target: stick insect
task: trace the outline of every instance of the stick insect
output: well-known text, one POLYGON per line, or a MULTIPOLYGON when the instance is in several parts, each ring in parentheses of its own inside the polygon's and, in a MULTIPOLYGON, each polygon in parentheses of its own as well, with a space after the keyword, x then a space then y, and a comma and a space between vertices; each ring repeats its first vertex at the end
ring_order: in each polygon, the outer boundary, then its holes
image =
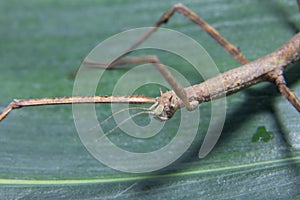
MULTIPOLYGON (((152 115, 157 119, 163 121, 170 120, 176 111, 184 107, 189 111, 195 110, 201 103, 206 102, 235 93, 255 84, 263 82, 270 82, 276 85, 279 91, 295 108, 300 113, 300 102, 292 90, 287 87, 283 73, 284 69, 291 64, 299 60, 300 54, 300 33, 297 34, 283 45, 273 52, 250 63, 239 49, 226 40, 220 33, 187 7, 182 4, 177 4, 162 15, 162 16, 147 33, 134 43, 130 48, 109 64, 105 65, 87 60, 83 61, 89 64, 108 69, 130 64, 147 63, 152 63, 169 83, 173 90, 163 93, 162 90, 159 97, 153 98, 141 95, 139 96, 81 96, 34 99, 15 99, 4 109, 0 115, 0 121, 4 119, 12 110, 24 107, 64 104, 97 103, 117 103, 140 104, 153 104, 148 108, 144 108, 143 113, 147 113, 152 115), (126 58, 130 53, 150 36, 163 24, 167 23, 175 12, 178 12, 193 22, 205 31, 215 40, 236 60, 243 65, 241 67, 235 68, 207 80, 199 84, 184 88, 178 83, 169 71, 165 68, 157 57, 153 56, 136 57, 126 58), (222 81, 223 87, 220 87, 214 83, 222 81)), ((298 7, 300 4, 300 0, 298 0, 298 7)))

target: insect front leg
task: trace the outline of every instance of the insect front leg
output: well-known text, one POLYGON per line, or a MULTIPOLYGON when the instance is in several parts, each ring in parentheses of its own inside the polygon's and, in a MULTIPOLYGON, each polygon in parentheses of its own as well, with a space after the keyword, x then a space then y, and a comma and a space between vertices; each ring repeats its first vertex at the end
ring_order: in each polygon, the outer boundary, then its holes
POLYGON ((89 64, 93 67, 102 68, 109 68, 131 64, 152 63, 167 81, 170 85, 176 94, 182 101, 187 110, 191 111, 197 108, 199 104, 196 100, 189 101, 185 90, 184 89, 178 82, 170 72, 167 68, 164 67, 164 66, 156 56, 140 56, 142 57, 125 58, 112 63, 111 65, 112 67, 105 65, 106 64, 95 63, 88 61, 87 60, 87 64, 89 64))

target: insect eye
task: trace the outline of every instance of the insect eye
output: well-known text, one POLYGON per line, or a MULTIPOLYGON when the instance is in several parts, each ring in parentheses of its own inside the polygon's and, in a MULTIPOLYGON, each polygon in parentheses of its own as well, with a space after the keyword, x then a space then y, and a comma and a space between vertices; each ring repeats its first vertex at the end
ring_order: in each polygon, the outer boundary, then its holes
POLYGON ((175 105, 174 104, 170 104, 169 108, 170 106, 170 109, 174 109, 175 107, 175 105))

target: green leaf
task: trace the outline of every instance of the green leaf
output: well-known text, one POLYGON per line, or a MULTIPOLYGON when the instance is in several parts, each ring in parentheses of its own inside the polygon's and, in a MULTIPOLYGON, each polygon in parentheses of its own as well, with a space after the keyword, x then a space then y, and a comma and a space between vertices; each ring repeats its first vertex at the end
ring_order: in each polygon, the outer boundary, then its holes
MULTIPOLYGON (((203 159, 199 160, 198 153, 211 117, 210 102, 199 106, 201 121, 196 139, 186 153, 177 161, 166 168, 153 173, 133 174, 116 171, 100 163, 88 153, 78 137, 73 119, 71 106, 55 106, 24 108, 13 111, 4 121, 0 122, 0 199, 172 199, 299 199, 299 190, 300 176, 299 172, 300 154, 299 113, 280 95, 271 83, 263 83, 228 97, 226 121, 220 139, 211 153, 203 159), (253 138, 268 132, 272 132, 272 138, 265 142, 252 142, 253 138)), ((0 111, 13 99, 19 99, 65 96, 71 96, 74 82, 73 77, 85 56, 100 42, 113 35, 128 29, 150 26, 177 1, 119 1, 40 1, 36 0, 20 1, 11 1, 5 0, 0 2, 0 55, 0 78, 1 82, 0 97, 0 111)), ((296 1, 281 0, 267 1, 232 1, 226 0, 206 1, 202 0, 195 2, 182 2, 221 32, 228 40, 241 49, 248 59, 254 60, 271 52, 291 38, 299 26, 299 15, 296 1)), ((179 14, 175 14, 165 27, 185 33, 200 43, 206 49, 222 72, 240 66, 220 46, 194 24, 179 14)), ((159 148, 174 137, 180 114, 168 122, 169 131, 165 135, 156 137, 146 141, 136 140, 118 132, 110 136, 113 141, 127 149, 142 153, 159 148)), ((157 55, 162 59, 163 63, 173 67, 188 78, 192 84, 197 84, 202 80, 179 58, 163 52, 149 50, 144 52, 157 55)), ((109 71, 108 78, 101 83, 101 93, 109 95, 118 79, 126 72, 127 69, 109 71)), ((286 71, 287 84, 300 96, 299 62, 286 71)), ((159 96, 159 87, 150 87, 141 88, 136 92, 151 96, 159 96)), ((106 117, 111 113, 108 105, 97 105, 97 114, 101 119, 106 117)), ((141 116, 136 122, 143 124, 145 119, 141 116)), ((137 74, 137 78, 144 78, 146 75, 137 74)), ((114 123, 108 123, 108 128, 113 127, 114 123)), ((190 128, 185 133, 189 134, 190 128)))
POLYGON ((256 132, 253 136, 252 138, 252 142, 257 142, 259 141, 268 142, 273 136, 272 137, 273 133, 271 132, 269 132, 265 129, 267 128, 263 126, 259 126, 261 127, 258 127, 256 132))

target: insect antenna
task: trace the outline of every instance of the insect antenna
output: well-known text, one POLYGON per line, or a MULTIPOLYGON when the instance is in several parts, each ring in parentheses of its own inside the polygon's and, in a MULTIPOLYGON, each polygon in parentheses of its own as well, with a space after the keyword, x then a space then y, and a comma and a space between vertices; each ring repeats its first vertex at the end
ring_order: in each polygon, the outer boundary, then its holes
POLYGON ((128 120, 133 119, 133 118, 143 114, 151 114, 153 113, 150 108, 144 108, 145 110, 147 109, 147 111, 143 111, 136 113, 125 119, 118 124, 113 128, 109 130, 109 131, 105 133, 99 138, 98 137, 98 141, 104 137, 115 131, 117 129, 122 125, 126 123, 128 120))
POLYGON ((118 114, 119 114, 128 110, 136 110, 151 111, 152 109, 152 107, 147 108, 139 107, 131 107, 127 108, 124 108, 117 111, 110 115, 105 119, 95 126, 90 128, 89 131, 91 131, 96 128, 102 125, 118 114))
POLYGON ((137 110, 150 111, 151 109, 151 108, 135 107, 131 107, 127 108, 124 108, 119 110, 115 112, 111 115, 106 118, 106 119, 99 123, 101 124, 98 125, 101 125, 105 123, 113 117, 118 114, 128 110, 137 110))

